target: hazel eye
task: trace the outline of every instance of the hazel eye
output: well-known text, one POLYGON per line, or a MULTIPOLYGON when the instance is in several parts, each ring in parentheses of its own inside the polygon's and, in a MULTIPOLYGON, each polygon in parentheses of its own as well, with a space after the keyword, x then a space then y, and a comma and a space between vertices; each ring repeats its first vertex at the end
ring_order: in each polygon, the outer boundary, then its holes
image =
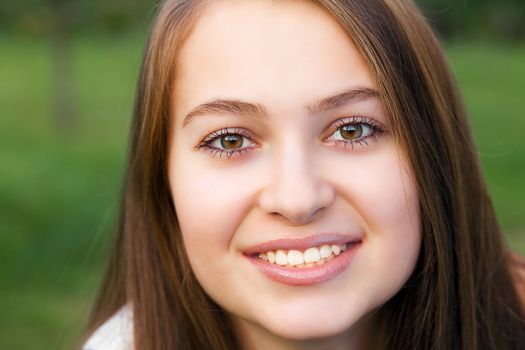
POLYGON ((385 135, 387 131, 382 125, 372 118, 361 116, 351 116, 353 117, 339 119, 331 127, 332 132, 325 140, 333 144, 338 147, 348 148, 354 150, 355 146, 361 146, 361 150, 369 146, 374 142, 379 140, 381 136, 385 135))
POLYGON ((233 150, 238 149, 242 147, 244 143, 244 137, 240 135, 232 134, 228 135, 226 135, 219 138, 217 141, 219 141, 221 148, 228 150, 233 150))
POLYGON ((250 132, 242 128, 231 128, 225 127, 211 133, 195 147, 197 150, 201 150, 209 152, 214 157, 222 158, 223 156, 229 159, 233 156, 241 155, 257 147, 257 143, 253 140, 253 136, 250 132))
POLYGON ((354 141, 365 138, 369 136, 373 133, 373 129, 371 126, 361 123, 359 124, 346 124, 341 126, 334 132, 333 137, 334 140, 350 141, 354 141))
POLYGON ((241 150, 247 147, 253 146, 253 142, 252 142, 246 137, 242 135, 238 134, 229 134, 217 137, 209 143, 209 146, 218 150, 231 151, 241 150))

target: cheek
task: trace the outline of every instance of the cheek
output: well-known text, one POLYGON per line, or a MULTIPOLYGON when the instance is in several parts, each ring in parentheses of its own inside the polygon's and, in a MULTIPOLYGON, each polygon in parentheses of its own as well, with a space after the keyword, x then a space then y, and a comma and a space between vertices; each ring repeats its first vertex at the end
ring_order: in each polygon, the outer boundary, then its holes
MULTIPOLYGON (((209 259, 210 254, 217 251, 230 249, 233 234, 252 204, 252 198, 253 188, 257 186, 260 180, 257 169, 253 166, 231 167, 218 167, 210 170, 209 159, 207 164, 202 163, 201 157, 189 158, 185 155, 175 155, 171 166, 170 177, 171 189, 177 215, 190 260, 209 259)), ((215 254, 219 257, 226 257, 226 255, 215 254)))
POLYGON ((374 285, 380 286, 378 293, 386 297, 397 291, 408 278, 414 269, 420 251, 421 237, 419 202, 414 178, 405 160, 393 149, 387 152, 379 152, 373 157, 364 157, 360 159, 355 159, 352 165, 345 163, 344 168, 338 171, 347 175, 338 179, 340 192, 350 204, 355 216, 367 233, 365 239, 366 254, 362 254, 358 263, 367 273, 367 279, 374 285))
POLYGON ((396 232, 410 227, 415 228, 419 225, 419 207, 417 193, 412 173, 406 162, 394 147, 389 146, 373 154, 365 154, 354 157, 350 160, 342 159, 338 161, 330 159, 323 165, 336 187, 338 193, 358 212, 361 222, 369 232, 396 232))
POLYGON ((379 162, 375 169, 368 172, 362 182, 368 186, 356 187, 357 195, 361 200, 356 204, 363 214, 371 232, 381 233, 384 238, 401 239, 411 237, 414 232, 419 232, 419 206, 415 183, 410 171, 403 161, 394 157, 383 162, 379 162))
POLYGON ((393 163, 389 172, 385 172, 382 176, 377 176, 378 181, 382 180, 385 185, 377 196, 377 200, 370 203, 371 210, 370 215, 376 218, 370 221, 376 226, 371 228, 374 235, 370 235, 370 247, 375 250, 370 254, 368 264, 378 271, 376 278, 380 284, 381 276, 392 274, 390 282, 384 284, 383 293, 390 295, 398 291, 413 272, 419 256, 422 237, 421 232, 419 202, 415 180, 405 161, 399 160, 396 167, 393 163), (381 257, 382 261, 375 257, 381 257))

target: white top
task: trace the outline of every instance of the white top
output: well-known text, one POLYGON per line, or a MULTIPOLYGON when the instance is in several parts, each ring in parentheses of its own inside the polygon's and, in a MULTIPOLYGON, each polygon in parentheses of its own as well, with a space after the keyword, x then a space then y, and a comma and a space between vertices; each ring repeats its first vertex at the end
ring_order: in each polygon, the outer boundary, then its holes
POLYGON ((133 350, 133 328, 132 324, 133 320, 132 309, 127 305, 123 307, 95 331, 83 345, 82 350, 133 350))

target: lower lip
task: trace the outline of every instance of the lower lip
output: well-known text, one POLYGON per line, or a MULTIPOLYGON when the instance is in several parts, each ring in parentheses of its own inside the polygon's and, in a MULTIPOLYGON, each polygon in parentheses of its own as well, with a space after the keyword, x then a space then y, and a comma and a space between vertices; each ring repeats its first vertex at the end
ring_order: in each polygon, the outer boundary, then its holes
POLYGON ((252 264, 253 264, 264 274, 271 279, 277 282, 289 285, 298 286, 321 283, 334 278, 346 270, 355 254, 356 254, 362 243, 362 242, 348 244, 347 249, 337 256, 321 265, 311 267, 297 268, 293 268, 285 267, 270 263, 255 256, 246 256, 252 264))

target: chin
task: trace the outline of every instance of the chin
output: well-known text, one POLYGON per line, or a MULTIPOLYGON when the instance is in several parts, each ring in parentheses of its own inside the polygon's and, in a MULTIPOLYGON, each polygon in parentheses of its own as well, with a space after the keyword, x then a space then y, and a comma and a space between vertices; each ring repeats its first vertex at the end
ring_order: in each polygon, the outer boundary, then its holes
POLYGON ((349 314, 347 318, 333 317, 333 314, 326 317, 314 314, 306 315, 304 314, 293 317, 283 317, 272 320, 269 322, 257 322, 269 332, 282 338, 299 341, 304 340, 327 338, 338 336, 343 334, 351 329, 358 322, 358 318, 354 320, 349 314))

